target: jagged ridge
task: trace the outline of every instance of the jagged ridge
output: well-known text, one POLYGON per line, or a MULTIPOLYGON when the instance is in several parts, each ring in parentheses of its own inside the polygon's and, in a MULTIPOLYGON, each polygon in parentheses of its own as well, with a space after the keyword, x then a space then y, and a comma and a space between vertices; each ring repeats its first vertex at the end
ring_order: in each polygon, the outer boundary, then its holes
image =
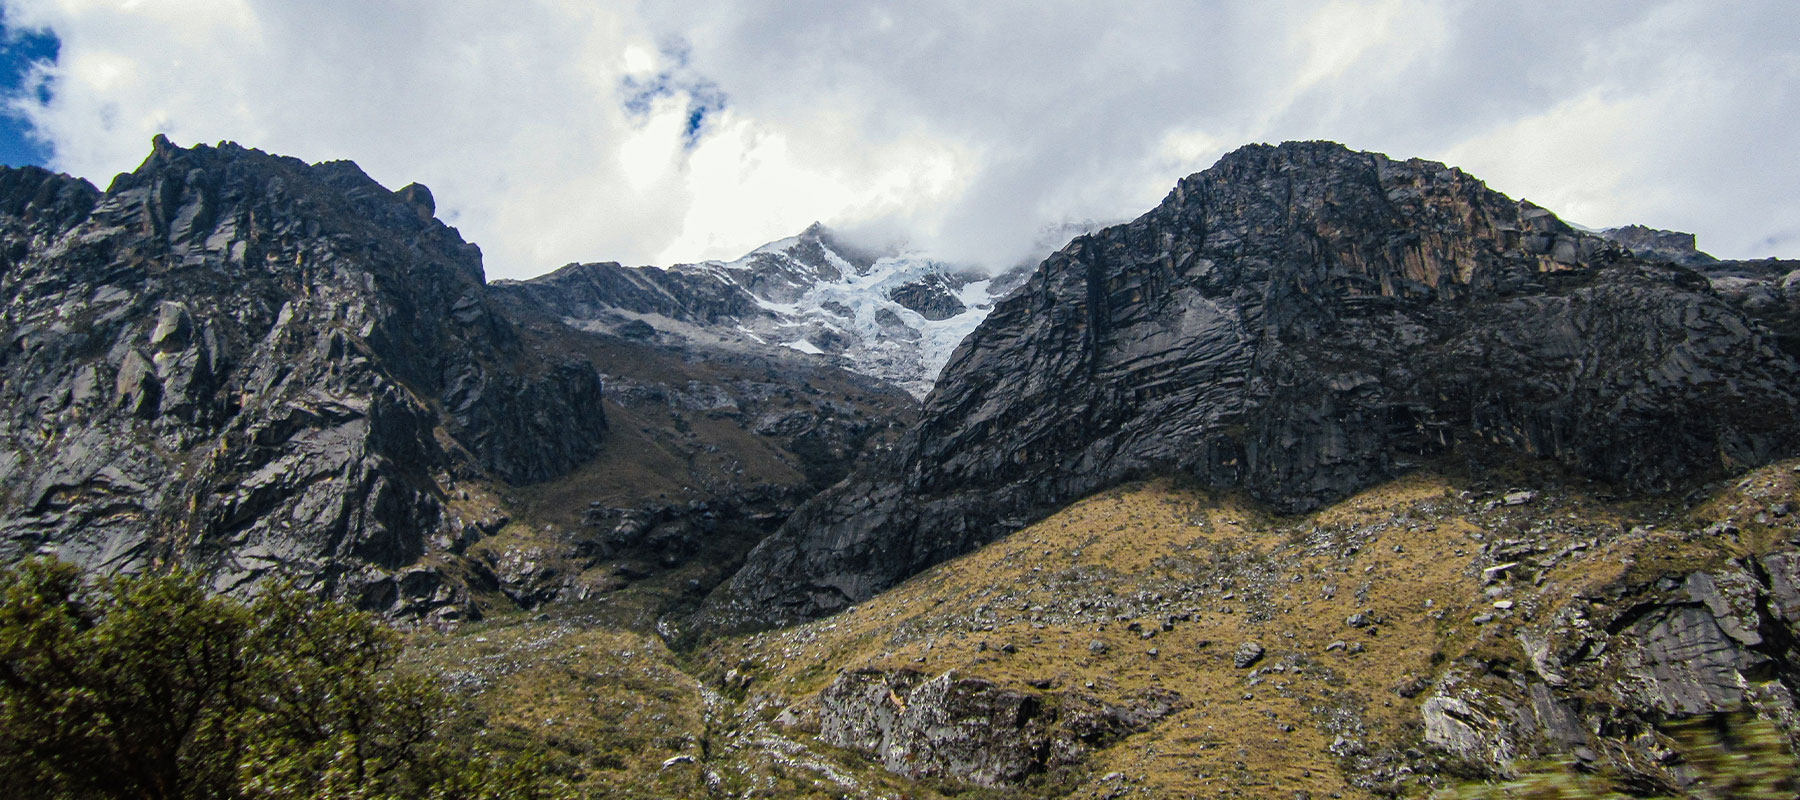
POLYGON ((1540 207, 1503 197, 1459 170, 1314 142, 1244 147, 1178 185, 1159 207, 1128 224, 1078 238, 1049 259, 958 348, 926 403, 921 421, 891 457, 810 502, 754 554, 713 606, 712 624, 786 620, 830 612, 1129 476, 1173 470, 1218 487, 1241 486, 1279 510, 1310 509, 1464 446, 1496 446, 1545 457, 1638 491, 1663 491, 1695 478, 1764 462, 1795 447, 1796 367, 1753 323, 1710 291, 1704 278, 1680 267, 1642 262, 1602 238, 1577 232, 1540 207))
POLYGON ((1 559, 42 551, 103 571, 135 571, 178 562, 211 574, 219 591, 242 589, 270 573, 395 613, 463 613, 460 591, 442 582, 427 553, 454 550, 472 527, 446 508, 460 481, 485 476, 525 483, 557 476, 591 456, 607 428, 593 368, 528 350, 486 296, 478 249, 436 220, 430 192, 418 184, 390 193, 347 161, 311 165, 228 144, 183 150, 158 136, 151 157, 100 195, 84 182, 31 169, 0 171, 0 232, 5 233, 3 395, 0 400, 1 559))
POLYGON ((872 253, 844 242, 823 225, 815 223, 796 236, 769 243, 734 261, 633 268, 613 263, 572 264, 546 276, 522 282, 496 282, 496 290, 517 295, 580 329, 704 347, 760 350, 784 348, 827 357, 845 369, 896 383, 922 398, 958 343, 989 313, 994 302, 1023 280, 1022 268, 992 276, 979 268, 957 266, 908 252, 872 253))

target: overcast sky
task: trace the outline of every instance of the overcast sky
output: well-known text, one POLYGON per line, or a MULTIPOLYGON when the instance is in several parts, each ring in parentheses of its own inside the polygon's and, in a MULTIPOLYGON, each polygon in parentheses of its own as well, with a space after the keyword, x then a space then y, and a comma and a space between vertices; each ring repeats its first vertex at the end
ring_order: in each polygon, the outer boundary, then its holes
POLYGON ((40 67, 6 91, 53 167, 104 184, 143 160, 157 131, 184 145, 227 140, 312 161, 350 158, 391 189, 416 180, 433 188, 440 215, 485 249, 489 277, 528 277, 576 260, 655 264, 732 257, 817 221, 980 263, 1022 258, 1046 228, 1072 221, 1129 219, 1156 204, 1176 181, 1243 143, 1322 138, 1394 156, 1441 159, 1586 226, 1638 223, 1697 232, 1702 248, 1724 257, 1800 256, 1800 9, 1792 2, 1017 2, 588 2, 584 0, 129 0, 3 0, 8 30, 52 33, 61 47, 34 46, 40 67))

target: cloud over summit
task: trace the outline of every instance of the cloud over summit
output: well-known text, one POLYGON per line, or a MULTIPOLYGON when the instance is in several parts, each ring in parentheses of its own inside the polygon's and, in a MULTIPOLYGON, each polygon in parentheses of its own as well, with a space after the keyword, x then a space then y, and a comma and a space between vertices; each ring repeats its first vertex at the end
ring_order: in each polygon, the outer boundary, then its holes
POLYGON ((566 0, 459 3, 243 0, 168 0, 118 3, 12 0, 5 11, 9 26, 48 29, 62 41, 47 101, 28 93, 11 99, 54 148, 53 166, 103 183, 140 162, 157 131, 183 144, 229 140, 314 161, 349 157, 390 187, 416 180, 432 186, 442 215, 487 252, 490 276, 524 278, 578 259, 660 263, 734 256, 820 219, 834 226, 900 236, 949 256, 997 264, 1027 254, 1045 229, 1068 221, 1128 218, 1154 205, 1175 181, 1244 142, 1326 137, 1359 148, 1445 160, 1586 225, 1638 223, 1696 231, 1703 247, 1723 256, 1800 255, 1800 159, 1790 121, 1800 118, 1800 19, 1786 3, 1448 4, 1421 2, 851 4, 820 1, 597 5, 566 0))

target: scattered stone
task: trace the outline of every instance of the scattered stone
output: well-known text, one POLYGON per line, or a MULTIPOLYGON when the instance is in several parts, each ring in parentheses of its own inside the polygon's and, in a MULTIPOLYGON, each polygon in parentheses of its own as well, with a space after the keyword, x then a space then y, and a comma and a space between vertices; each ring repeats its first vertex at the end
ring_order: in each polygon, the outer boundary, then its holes
POLYGON ((1256 663, 1263 657, 1265 650, 1259 643, 1248 641, 1241 644, 1233 654, 1233 662, 1234 666, 1241 669, 1250 667, 1256 663))
POLYGON ((1519 506, 1528 504, 1534 501, 1538 495, 1537 491, 1523 490, 1509 493, 1503 496, 1502 500, 1502 504, 1506 506, 1519 506))
POLYGON ((747 672, 737 669, 730 669, 725 676, 725 686, 730 689, 741 690, 748 688, 754 681, 754 677, 747 672))
POLYGON ((1740 529, 1732 521, 1718 521, 1706 527, 1703 531, 1706 535, 1713 536, 1734 536, 1740 534, 1740 529))

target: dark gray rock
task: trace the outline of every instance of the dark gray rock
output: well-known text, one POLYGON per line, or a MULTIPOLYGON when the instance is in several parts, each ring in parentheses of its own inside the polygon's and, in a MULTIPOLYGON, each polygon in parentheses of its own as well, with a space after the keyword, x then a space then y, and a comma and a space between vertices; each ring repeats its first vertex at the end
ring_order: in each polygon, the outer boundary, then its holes
POLYGON ((928 399, 920 422, 891 454, 809 503, 755 552, 708 613, 717 624, 765 623, 827 614, 1100 489, 1146 473, 1186 473, 1213 487, 1239 487, 1281 511, 1313 509, 1459 448, 1497 448, 1540 457, 1641 492, 1657 492, 1794 452, 1800 370, 1762 329, 1685 267, 1639 261, 1610 241, 1572 229, 1543 209, 1499 195, 1460 170, 1314 142, 1245 147, 1180 183, 1160 206, 1136 220, 1076 239, 1051 257, 958 348, 928 399))
POLYGON ((1590 596, 1572 598, 1542 622, 1518 629, 1517 637, 1530 661, 1530 673, 1510 672, 1494 664, 1453 666, 1439 678, 1437 691, 1420 707, 1426 742, 1501 775, 1516 761, 1573 755, 1587 762, 1600 761, 1643 784, 1677 786, 1689 781, 1658 739, 1671 723, 1700 718, 1724 731, 1735 725, 1734 714, 1769 720, 1794 752, 1800 752, 1799 643, 1786 599, 1793 594, 1792 551, 1784 551, 1644 584, 1615 583, 1590 596))
POLYGON ((550 360, 523 346, 513 325, 490 309, 478 249, 431 216, 434 201, 422 185, 390 193, 346 161, 313 165, 228 144, 181 149, 159 136, 147 161, 99 194, 85 183, 32 168, 0 170, 0 298, 0 376, 0 560, 48 552, 101 571, 138 571, 176 564, 203 571, 220 592, 252 592, 258 580, 274 574, 393 615, 447 618, 465 614, 466 592, 431 566, 434 541, 452 547, 467 526, 446 504, 464 480, 527 482, 554 477, 591 458, 606 431, 597 373, 583 362, 550 360))
POLYGON ((1691 233, 1655 229, 1640 225, 1630 225, 1602 230, 1599 235, 1624 247, 1634 255, 1645 260, 1658 261, 1696 267, 1713 263, 1717 260, 1698 249, 1695 236, 1691 233))
POLYGON ((1256 642, 1243 642, 1234 652, 1232 658, 1234 667, 1241 669, 1249 668, 1261 660, 1265 652, 1264 648, 1256 642))
POLYGON ((954 293, 958 287, 952 281, 950 276, 933 274, 891 290, 889 296, 892 300, 930 320, 941 320, 948 319, 964 312, 967 308, 954 293))
POLYGON ((858 670, 844 673, 820 694, 820 738, 830 744, 868 751, 892 771, 912 778, 943 777, 985 786, 1015 785, 1035 773, 1078 763, 1090 753, 1149 726, 1185 706, 1178 694, 1151 689, 1127 704, 1109 704, 1085 693, 1069 692, 1053 695, 1005 688, 985 680, 962 677, 951 671, 931 679, 915 671, 858 670))
POLYGON ((683 322, 705 325, 769 315, 752 295, 723 276, 706 272, 625 267, 613 262, 570 265, 542 277, 523 282, 496 281, 494 290, 519 296, 534 305, 562 318, 603 320, 613 318, 621 311, 637 314, 652 314, 683 322))

